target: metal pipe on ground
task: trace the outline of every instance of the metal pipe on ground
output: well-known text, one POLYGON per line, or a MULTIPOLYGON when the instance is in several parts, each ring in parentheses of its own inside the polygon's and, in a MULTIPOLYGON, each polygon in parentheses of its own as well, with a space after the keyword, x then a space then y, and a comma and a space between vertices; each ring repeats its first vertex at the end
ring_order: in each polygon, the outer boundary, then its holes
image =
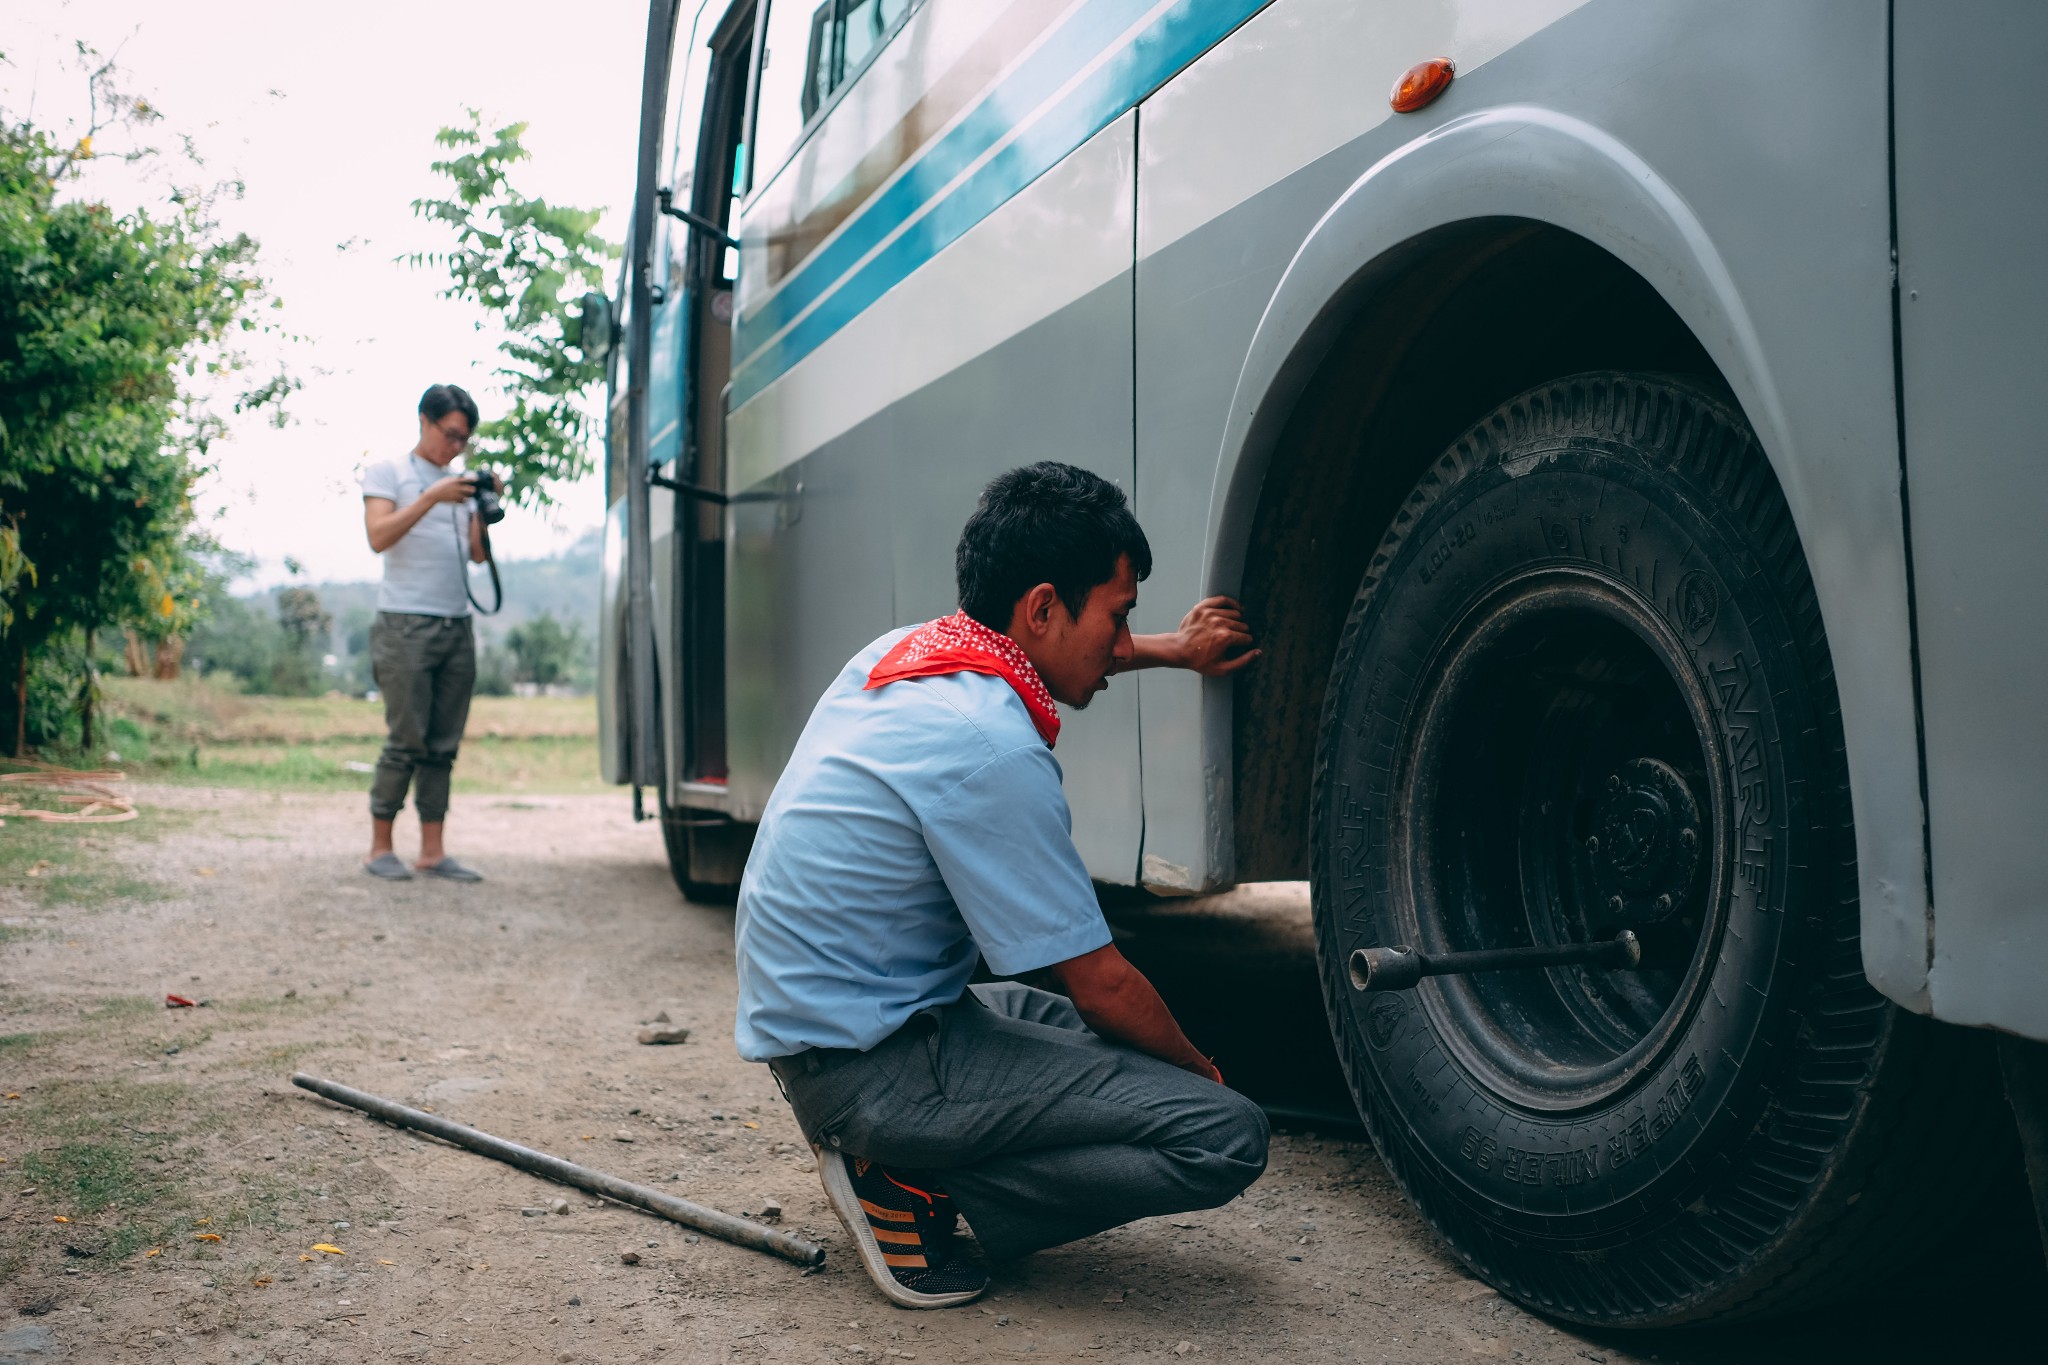
POLYGON ((624 1180, 336 1082, 296 1072, 291 1078, 296 1086, 395 1125, 431 1134, 455 1145, 540 1176, 651 1212, 734 1244, 774 1255, 807 1267, 822 1265, 826 1253, 821 1247, 802 1238, 624 1180))

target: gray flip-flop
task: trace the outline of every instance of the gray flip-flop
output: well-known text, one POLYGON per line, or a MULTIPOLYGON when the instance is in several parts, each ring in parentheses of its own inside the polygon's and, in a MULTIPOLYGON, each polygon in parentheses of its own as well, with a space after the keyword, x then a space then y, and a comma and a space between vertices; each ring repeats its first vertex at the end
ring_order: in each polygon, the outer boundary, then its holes
POLYGON ((415 869, 419 876, 462 882, 478 882, 484 879, 481 874, 465 865, 452 856, 445 855, 440 861, 432 865, 420 866, 415 869))
POLYGON ((408 880, 412 878, 412 873, 393 853, 385 853, 361 865, 367 874, 386 880, 408 880))

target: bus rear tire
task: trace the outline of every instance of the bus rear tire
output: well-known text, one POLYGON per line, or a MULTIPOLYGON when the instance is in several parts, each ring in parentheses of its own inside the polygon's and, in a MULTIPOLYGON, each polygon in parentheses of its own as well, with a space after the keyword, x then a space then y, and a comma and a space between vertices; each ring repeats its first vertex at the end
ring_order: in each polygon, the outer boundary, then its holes
POLYGON ((1428 1221, 1481 1277, 1539 1312, 1582 1323, 1632 1328, 1774 1316, 1839 1298, 1899 1267, 1976 1203, 2005 1124, 1989 1038, 1910 1015, 1881 998, 1863 977, 1847 763, 1830 657, 1810 576, 1787 507, 1748 425, 1723 398, 1672 377, 1603 373, 1560 380, 1510 399, 1458 440, 1415 486, 1374 555, 1343 630, 1324 707, 1312 793, 1311 878, 1324 998, 1349 1086, 1387 1167, 1428 1221), (1427 952, 1610 938, 1626 927, 1643 942, 1640 970, 1548 969, 1434 978, 1407 992, 1361 993, 1345 966, 1355 948, 1409 943, 1427 952))
POLYGON ((666 854, 674 882, 685 899, 698 904, 729 905, 735 901, 756 826, 733 821, 720 813, 672 806, 663 798, 659 811, 666 854))

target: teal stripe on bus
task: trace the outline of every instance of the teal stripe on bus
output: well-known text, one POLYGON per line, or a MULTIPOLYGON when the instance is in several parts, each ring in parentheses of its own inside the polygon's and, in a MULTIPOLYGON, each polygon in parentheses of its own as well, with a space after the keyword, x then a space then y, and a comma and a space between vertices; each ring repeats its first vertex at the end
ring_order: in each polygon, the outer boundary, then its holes
POLYGON ((1043 93, 1024 106, 1029 92, 1056 90, 1121 34, 1144 6, 1108 0, 1083 11, 1035 55, 1056 51, 1063 69, 1013 73, 935 148, 818 255, 751 319, 742 319, 737 346, 745 355, 734 375, 731 402, 735 408, 751 399, 899 282, 1243 23, 1270 0, 1184 0, 1063 97, 1058 106, 974 172, 930 211, 835 289, 830 274, 874 247, 974 159, 1043 103, 1043 93), (761 341, 820 294, 825 300, 780 337, 761 341), (1101 23, 1082 25, 1088 15, 1100 15, 1101 23))
POLYGON ((741 365, 766 341, 830 289, 856 263, 984 153, 1143 15, 1157 0, 1095 0, 1076 11, 1028 58, 999 82, 972 111, 857 214, 844 230, 795 271, 780 290, 741 318, 734 346, 741 365))

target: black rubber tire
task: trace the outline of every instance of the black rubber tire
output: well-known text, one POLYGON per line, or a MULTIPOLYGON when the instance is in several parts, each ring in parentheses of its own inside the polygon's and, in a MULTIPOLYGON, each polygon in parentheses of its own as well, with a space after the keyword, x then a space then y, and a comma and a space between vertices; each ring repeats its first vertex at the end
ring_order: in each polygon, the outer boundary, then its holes
POLYGON ((735 902, 756 826, 732 821, 715 812, 675 807, 662 800, 659 809, 665 849, 675 885, 688 902, 711 905, 726 905, 735 902))
MULTIPOLYGON (((1323 714, 1312 794, 1311 877, 1324 1000, 1351 1091, 1389 1170, 1456 1254, 1501 1291, 1555 1318, 1637 1328, 1777 1315, 1841 1297, 1899 1265, 1973 1203, 1991 1164, 1974 1156, 2001 1140, 1995 1067, 1985 1038, 1901 1012, 1867 985, 1860 960, 1857 880, 1845 751, 1828 647, 1806 564, 1784 499, 1746 422, 1727 401, 1683 380, 1598 373, 1554 382, 1509 400, 1468 432, 1421 478, 1373 557, 1341 636, 1323 714), (1699 862, 1679 896, 1702 928, 1677 930, 1665 980, 1678 980, 1670 1003, 1608 1074, 1565 1046, 1518 1073, 1517 1038, 1553 1043, 1516 1008, 1488 1013, 1498 992, 1540 988, 1443 977, 1406 992, 1359 993, 1346 970, 1353 949, 1429 939, 1425 924, 1494 922, 1502 902, 1467 892, 1488 869, 1551 867, 1523 850, 1524 810, 1509 855, 1427 844, 1444 827, 1491 840, 1484 812, 1548 787, 1485 786, 1451 768, 1517 763, 1516 730, 1499 729, 1496 749, 1457 748, 1456 725, 1480 722, 1454 706, 1467 658, 1497 602, 1569 603, 1581 591, 1639 614, 1636 638, 1667 637, 1671 694, 1706 699, 1692 711, 1702 827, 1690 827, 1699 862), (1480 792, 1455 810, 1430 803, 1480 792)), ((1597 971, 1516 973, 1601 999, 1597 971)), ((1513 646, 1551 668, 1550 640, 1576 638, 1547 627, 1513 646)), ((1553 751, 1530 739, 1525 768, 1538 781, 1553 751)), ((1422 947, 1507 946, 1439 940, 1422 947)))

